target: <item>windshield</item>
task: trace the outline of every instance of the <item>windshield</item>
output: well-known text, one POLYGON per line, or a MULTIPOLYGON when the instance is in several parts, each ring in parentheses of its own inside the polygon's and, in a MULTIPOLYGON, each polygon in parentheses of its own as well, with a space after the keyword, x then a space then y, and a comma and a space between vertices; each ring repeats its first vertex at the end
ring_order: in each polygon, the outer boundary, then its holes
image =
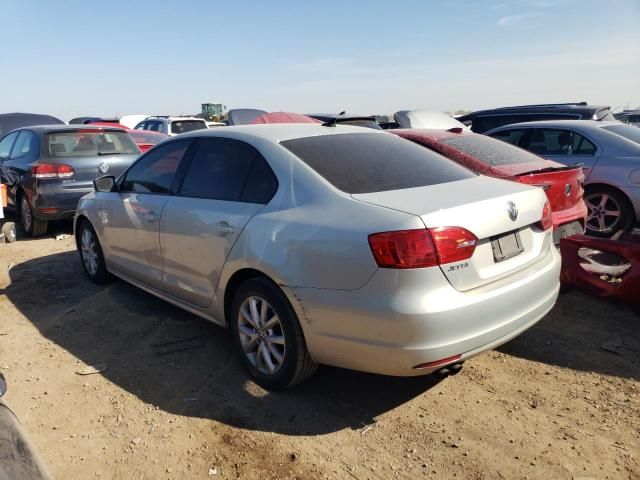
POLYGON ((115 154, 138 154, 140 151, 129 135, 123 131, 79 130, 75 131, 68 131, 57 133, 52 133, 45 135, 44 150, 47 157, 82 157, 115 154))
POLYGON ((640 144, 640 128, 627 125, 628 124, 617 124, 615 125, 609 125, 601 127, 606 130, 621 136, 625 138, 638 144, 640 144))
POLYGON ((204 129, 208 128, 205 121, 191 120, 180 120, 178 121, 173 121, 171 124, 171 131, 175 134, 179 134, 197 130, 204 129))
POLYGON ((472 172, 436 153, 394 135, 379 133, 352 133, 315 136, 282 141, 282 145, 312 168, 334 186, 346 193, 359 194, 411 188, 457 181, 476 176, 472 172))
POLYGON ((466 153, 488 165, 493 166, 522 164, 541 161, 541 158, 520 148, 516 147, 505 142, 478 134, 472 134, 446 138, 439 140, 443 143, 466 153))

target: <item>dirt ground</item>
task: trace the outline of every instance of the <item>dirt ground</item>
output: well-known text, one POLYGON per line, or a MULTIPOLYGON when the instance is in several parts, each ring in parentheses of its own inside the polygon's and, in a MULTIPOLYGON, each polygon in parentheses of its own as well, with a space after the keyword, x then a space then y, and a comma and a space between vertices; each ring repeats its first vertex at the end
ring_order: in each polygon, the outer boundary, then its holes
POLYGON ((134 479, 234 478, 257 479, 284 478, 376 479, 380 478, 549 479, 640 479, 640 318, 625 308, 573 293, 561 296, 555 309, 535 327, 500 349, 468 361, 458 375, 447 377, 390 378, 324 367, 307 383, 284 393, 270 394, 248 381, 224 331, 120 281, 103 288, 93 285, 83 277, 72 237, 56 240, 51 236, 0 246, 0 367, 10 383, 6 401, 18 415, 55 479, 119 478, 134 479), (173 345, 192 348, 167 354, 156 347, 178 340, 186 340, 173 345), (90 365, 106 364, 106 371, 90 375, 77 374, 90 365))

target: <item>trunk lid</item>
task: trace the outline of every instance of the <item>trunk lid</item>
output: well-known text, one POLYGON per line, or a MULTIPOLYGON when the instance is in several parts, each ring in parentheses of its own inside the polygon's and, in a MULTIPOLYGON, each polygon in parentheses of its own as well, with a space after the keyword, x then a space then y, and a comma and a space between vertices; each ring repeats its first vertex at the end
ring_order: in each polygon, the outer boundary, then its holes
POLYGON ((93 188, 93 180, 101 176, 110 175, 117 177, 123 173, 139 156, 139 154, 111 154, 111 155, 60 157, 47 159, 48 163, 70 165, 74 171, 74 175, 68 178, 61 179, 64 189, 71 190, 89 190, 93 188))
POLYGON ((584 175, 581 166, 570 166, 568 167, 557 167, 541 170, 521 173, 516 176, 519 182, 531 185, 543 186, 550 203, 552 211, 561 211, 573 207, 581 201, 584 193, 583 189, 584 175))
POLYGON ((427 228, 448 227, 463 227, 478 238, 473 255, 467 260, 440 265, 441 270, 454 288, 461 291, 470 290, 512 274, 536 261, 546 253, 551 243, 551 230, 544 232, 536 225, 541 219, 546 198, 542 189, 524 186, 519 183, 479 176, 459 181, 422 187, 364 194, 352 194, 353 199, 420 216, 427 228), (496 238, 506 234, 515 236, 504 239, 506 243, 517 235, 522 252, 509 258, 501 259, 494 252, 496 238), (510 217, 508 209, 510 201, 516 206, 517 214, 515 220, 510 217))

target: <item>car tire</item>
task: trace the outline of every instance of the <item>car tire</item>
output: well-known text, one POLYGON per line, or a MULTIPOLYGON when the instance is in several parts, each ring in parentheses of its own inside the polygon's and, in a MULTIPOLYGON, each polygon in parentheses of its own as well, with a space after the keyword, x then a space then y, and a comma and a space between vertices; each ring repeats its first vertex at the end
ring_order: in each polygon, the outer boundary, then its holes
POLYGON ((20 196, 20 219, 23 229, 28 236, 33 237, 42 235, 46 233, 48 225, 48 221, 39 219, 34 216, 33 211, 29 202, 26 194, 22 193, 20 196))
POLYGON ((109 283, 115 279, 107 270, 102 250, 97 235, 89 222, 85 220, 81 222, 80 226, 77 230, 77 245, 83 270, 88 279, 92 282, 99 285, 109 283))
POLYGON ((5 241, 8 243, 12 243, 16 241, 16 235, 15 224, 12 222, 7 222, 2 225, 2 229, 1 230, 4 235, 5 241))
POLYGON ((634 223, 635 217, 632 206, 626 196, 618 190, 610 187, 602 186, 595 186, 587 188, 584 195, 584 199, 589 211, 586 227, 586 233, 593 236, 604 238, 610 237, 617 232, 621 230, 628 231, 634 223), (605 212, 617 212, 617 216, 606 215, 605 212))
POLYGON ((242 284, 235 294, 230 312, 229 325, 236 346, 246 368, 257 384, 268 390, 275 391, 289 388, 309 378, 317 368, 317 364, 311 359, 297 315, 283 292, 272 282, 263 278, 253 278, 242 284))

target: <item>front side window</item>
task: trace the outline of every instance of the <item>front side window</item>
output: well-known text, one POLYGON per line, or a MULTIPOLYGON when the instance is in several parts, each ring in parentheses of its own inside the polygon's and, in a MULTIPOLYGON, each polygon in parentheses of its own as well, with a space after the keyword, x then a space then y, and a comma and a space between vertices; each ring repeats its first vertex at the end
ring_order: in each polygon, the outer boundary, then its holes
POLYGON ((79 157, 124 154, 139 154, 140 152, 138 148, 129 135, 125 132, 120 130, 116 131, 107 131, 88 129, 87 130, 68 131, 46 134, 44 138, 44 149, 45 155, 52 158, 59 157, 79 157))
POLYGON ((241 141, 220 138, 218 139, 203 139, 197 148, 183 182, 180 195, 190 197, 204 198, 227 201, 234 201, 267 204, 277 189, 277 182, 274 175, 264 159, 255 148, 241 141))
POLYGON ((126 172, 125 177, 118 190, 121 192, 144 193, 163 194, 169 194, 177 170, 191 142, 190 140, 182 140, 159 146, 142 157, 126 172))
POLYGON ((528 149, 533 152, 541 155, 554 156, 589 155, 594 155, 596 151, 596 146, 583 136, 574 131, 563 129, 534 129, 528 149))
POLYGON ((4 160, 8 159, 10 153, 14 142, 18 136, 19 132, 12 132, 3 138, 0 142, 0 159, 4 160))

